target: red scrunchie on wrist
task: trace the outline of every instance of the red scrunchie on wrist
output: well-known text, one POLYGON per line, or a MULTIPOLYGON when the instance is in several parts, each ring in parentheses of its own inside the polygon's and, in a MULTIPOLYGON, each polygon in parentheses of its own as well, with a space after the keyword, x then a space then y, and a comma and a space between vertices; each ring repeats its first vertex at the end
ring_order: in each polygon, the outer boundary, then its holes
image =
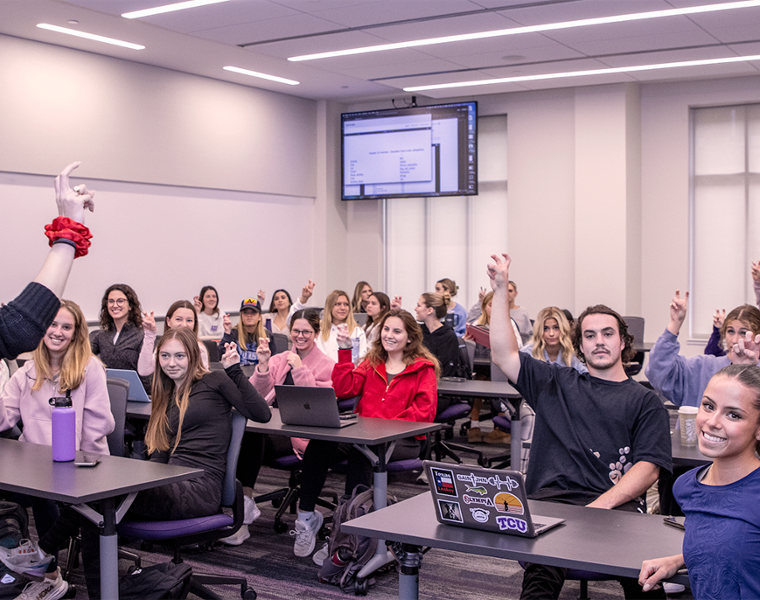
POLYGON ((60 238, 68 239, 76 243, 75 258, 87 255, 91 242, 92 235, 86 226, 67 217, 58 217, 50 224, 45 226, 45 235, 50 239, 49 244, 52 248, 54 241, 60 238))

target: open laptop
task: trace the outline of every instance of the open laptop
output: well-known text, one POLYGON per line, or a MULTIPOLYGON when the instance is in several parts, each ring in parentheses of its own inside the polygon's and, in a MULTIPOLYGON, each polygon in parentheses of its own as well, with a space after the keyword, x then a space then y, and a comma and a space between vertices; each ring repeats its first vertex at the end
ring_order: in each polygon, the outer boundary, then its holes
POLYGON ((474 466, 428 461, 424 461, 438 521, 443 524, 454 525, 506 534, 532 538, 564 522, 564 519, 539 516, 531 516, 526 495, 523 475, 518 471, 486 469, 474 466))
POLYGON ((333 388, 324 387, 291 386, 275 385, 275 393, 282 423, 289 425, 336 428, 342 428, 356 423, 356 416, 347 415, 342 418, 339 412, 337 400, 333 388))
POLYGON ((151 401, 137 372, 133 370, 115 369, 106 368, 107 378, 120 378, 129 382, 128 400, 131 401, 150 403, 151 401))

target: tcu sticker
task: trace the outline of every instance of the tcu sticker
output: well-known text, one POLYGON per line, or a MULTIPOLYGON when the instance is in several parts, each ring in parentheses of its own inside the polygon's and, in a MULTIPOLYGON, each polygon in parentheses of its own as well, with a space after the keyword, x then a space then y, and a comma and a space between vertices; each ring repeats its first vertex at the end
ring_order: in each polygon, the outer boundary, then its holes
POLYGON ((518 531, 521 533, 527 533, 528 529, 527 522, 519 518, 503 516, 500 515, 496 517, 496 521, 501 531, 508 530, 513 530, 518 531))
POLYGON ((491 512, 482 508, 470 508, 471 515, 474 520, 479 523, 486 523, 488 520, 491 512))

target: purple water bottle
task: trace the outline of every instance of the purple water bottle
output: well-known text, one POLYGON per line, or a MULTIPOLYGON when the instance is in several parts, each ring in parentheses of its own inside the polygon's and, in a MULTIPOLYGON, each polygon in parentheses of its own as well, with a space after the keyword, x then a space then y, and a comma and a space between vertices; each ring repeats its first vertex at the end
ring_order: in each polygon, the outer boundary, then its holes
POLYGON ((61 462, 74 461, 76 452, 76 417, 71 398, 71 389, 66 391, 66 397, 62 397, 50 398, 49 403, 53 406, 52 417, 52 457, 54 461, 61 462))

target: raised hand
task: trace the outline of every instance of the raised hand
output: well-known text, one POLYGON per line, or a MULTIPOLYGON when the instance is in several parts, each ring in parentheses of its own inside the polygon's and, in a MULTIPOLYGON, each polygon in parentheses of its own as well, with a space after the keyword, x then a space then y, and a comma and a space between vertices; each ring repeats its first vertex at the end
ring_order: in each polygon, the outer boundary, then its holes
POLYGON ((202 304, 200 297, 196 295, 196 296, 193 297, 193 303, 197 313, 200 314, 200 311, 201 313, 203 307, 202 304))
POLYGON ((265 337, 259 338, 259 339, 256 351, 259 361, 259 368, 260 372, 265 373, 268 371, 268 363, 271 356, 271 349, 269 346, 269 339, 265 337))
POLYGON ((713 326, 720 329, 725 321, 726 313, 725 309, 721 310, 717 308, 713 316, 713 326))
POLYGON ((231 366, 240 362, 240 356, 237 349, 237 344, 233 342, 228 342, 230 343, 225 343, 225 351, 221 358, 222 365, 225 369, 231 366))
POLYGON ((733 347, 732 352, 733 356, 732 361, 733 364, 747 364, 756 365, 760 359, 760 334, 753 336, 752 331, 747 331, 744 338, 739 338, 738 342, 733 347))
POLYGON ((487 292, 486 288, 482 287, 481 286, 479 290, 478 299, 479 303, 482 303, 484 298, 487 293, 487 292))
POLYGON ((398 295, 395 295, 391 301, 390 305, 390 309, 400 309, 402 304, 402 297, 398 295))
POLYGON ((226 334, 230 334, 232 330, 232 324, 229 316, 226 312, 223 317, 223 326, 225 333, 226 334))
POLYGON ((257 294, 257 298, 261 305, 263 306, 266 297, 266 293, 264 289, 260 289, 257 294))
POLYGON ((86 185, 79 185, 72 189, 69 182, 69 174, 82 163, 78 161, 68 165, 54 180, 54 184, 56 195, 56 201, 58 208, 59 216, 67 217, 73 220, 83 224, 85 209, 94 212, 94 192, 87 190, 86 185))
POLYGON ((288 352, 286 358, 288 363, 292 369, 296 369, 302 367, 302 361, 299 355, 295 352, 288 352))
POLYGON ((760 261, 754 262, 753 260, 752 267, 752 276, 754 281, 760 281, 760 261))
POLYGON ((336 338, 340 349, 353 349, 353 343, 349 333, 348 328, 346 324, 342 324, 337 327, 337 331, 336 338))
POLYGON ((299 300, 301 304, 305 304, 312 295, 316 282, 309 280, 307 284, 303 286, 301 296, 299 300))
POLYGON ((689 293, 687 290, 682 299, 680 295, 680 290, 676 290, 675 295, 670 304, 670 322, 667 329, 677 336, 686 317, 689 293))
POLYGON ((143 326, 144 330, 152 332, 157 332, 157 328, 154 315, 154 311, 150 311, 150 313, 144 310, 143 315, 143 326))
POLYGON ((511 262, 511 258, 506 253, 502 253, 503 260, 496 254, 491 256, 494 262, 487 265, 487 273, 490 280, 492 289, 495 291, 500 288, 506 288, 509 280, 509 269, 511 262))

